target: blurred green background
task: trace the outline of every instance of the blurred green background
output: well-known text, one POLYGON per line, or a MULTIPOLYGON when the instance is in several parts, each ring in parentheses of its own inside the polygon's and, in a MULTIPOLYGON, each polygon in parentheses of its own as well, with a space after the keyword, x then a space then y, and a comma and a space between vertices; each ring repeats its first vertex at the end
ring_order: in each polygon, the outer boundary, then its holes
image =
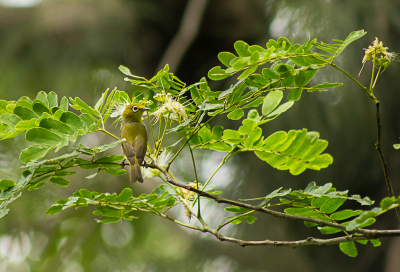
MULTIPOLYGON (((134 74, 151 78, 167 61, 180 79, 190 85, 205 76, 210 68, 219 64, 217 54, 222 51, 233 51, 233 43, 237 40, 263 45, 270 39, 285 36, 291 39, 294 32, 296 43, 304 42, 308 36, 330 43, 332 38, 344 40, 351 31, 365 29, 369 34, 351 45, 340 57, 337 64, 356 77, 362 65, 363 50, 377 37, 392 51, 400 52, 400 2, 396 0, 329 0, 213 0, 174 0, 79 0, 0 0, 0 99, 15 100, 24 95, 33 98, 40 91, 55 91, 59 96, 78 97, 93 105, 104 90, 116 87, 129 93, 133 92, 132 86, 126 83, 117 68, 121 64, 129 67, 134 74)), ((89 181, 77 175, 67 189, 49 185, 37 191, 26 192, 10 206, 10 212, 0 222, 0 271, 69 271, 278 271, 399 271, 400 238, 383 238, 380 248, 358 245, 359 257, 351 258, 341 253, 337 245, 323 248, 312 246, 294 249, 277 247, 243 247, 218 241, 209 235, 189 231, 153 215, 139 214, 140 219, 130 222, 103 225, 97 224, 91 208, 69 210, 50 216, 45 216, 45 210, 58 199, 68 197, 78 188, 104 192, 119 192, 130 185, 136 193, 149 192, 161 182, 147 179, 144 184, 129 184, 128 175, 120 177, 103 174, 89 181)), ((250 198, 264 196, 278 187, 301 189, 314 180, 319 186, 331 181, 337 189, 379 200, 387 195, 380 163, 375 147, 375 126, 374 105, 355 84, 328 67, 319 72, 314 82, 345 82, 344 86, 327 92, 305 94, 291 109, 277 120, 262 126, 266 135, 278 130, 303 129, 320 132, 321 138, 330 141, 327 151, 335 158, 332 166, 319 172, 308 170, 298 177, 273 169, 250 153, 236 158, 226 165, 212 181, 226 198, 250 198)), ((400 192, 399 153, 391 145, 399 142, 400 133, 398 104, 400 93, 398 88, 399 64, 395 63, 380 78, 375 93, 381 102, 383 147, 396 194, 400 192)), ((227 228, 225 233, 244 239, 295 240, 310 236, 321 237, 318 230, 304 227, 303 223, 258 215, 257 223, 227 228)), ((0 142, 0 178, 17 178, 20 173, 19 152, 27 145, 21 137, 0 142)), ((197 152, 201 177, 205 179, 221 158, 221 153, 197 152)), ((192 181, 185 153, 172 170, 184 181, 192 181)), ((399 228, 399 223, 393 212, 381 217, 373 228, 399 228)), ((205 216, 215 225, 215 218, 226 216, 222 208, 209 201, 205 216)), ((81 140, 84 144, 93 145, 108 140, 102 135, 91 135, 81 140)), ((368 85, 371 65, 367 63, 359 80, 368 85)), ((214 121, 228 128, 237 128, 241 123, 221 119, 214 121)), ((209 83, 214 90, 225 90, 229 81, 209 83)), ((183 211, 176 211, 174 215, 184 221, 183 211)), ((113 152, 121 153, 117 147, 113 152)))

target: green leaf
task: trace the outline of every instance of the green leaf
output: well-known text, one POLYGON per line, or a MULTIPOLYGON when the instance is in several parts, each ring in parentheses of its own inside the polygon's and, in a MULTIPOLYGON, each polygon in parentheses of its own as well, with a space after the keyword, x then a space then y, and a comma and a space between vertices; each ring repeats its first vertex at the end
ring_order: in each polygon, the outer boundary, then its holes
POLYGON ((229 52, 222 52, 218 54, 218 58, 221 62, 223 64, 228 67, 230 67, 230 65, 229 64, 232 59, 236 57, 235 55, 229 52))
POLYGON ((25 107, 19 106, 18 106, 14 108, 14 114, 18 116, 24 120, 29 120, 34 118, 38 118, 39 116, 33 111, 32 110, 25 107))
POLYGON ((318 227, 319 231, 323 234, 326 235, 338 233, 343 231, 344 230, 332 227, 327 226, 325 227, 318 227))
POLYGON ((331 83, 325 82, 327 83, 320 84, 313 86, 309 89, 308 90, 309 92, 316 91, 321 91, 322 89, 331 88, 332 88, 338 87, 344 84, 342 83, 331 83))
POLYGON ((244 111, 241 109, 239 108, 231 112, 227 115, 228 119, 234 120, 238 120, 242 118, 244 115, 244 111))
POLYGON ((61 142, 62 138, 46 129, 42 128, 38 127, 40 128, 33 128, 29 130, 26 134, 26 140, 30 142, 41 144, 54 146, 61 142))
POLYGON ((291 89, 288 95, 288 100, 292 101, 296 101, 300 99, 303 89, 301 88, 294 88, 296 89, 291 89))
POLYGON ((97 223, 105 223, 103 224, 111 223, 115 223, 122 220, 120 219, 122 218, 116 217, 112 217, 110 218, 109 218, 101 220, 96 219, 97 223))
POLYGON ((12 104, 11 102, 4 100, 0 100, 0 116, 4 113, 12 113, 12 110, 11 112, 7 110, 7 106, 10 104, 12 104))
POLYGON ((105 168, 104 170, 105 172, 113 175, 117 175, 117 176, 126 174, 126 170, 124 169, 109 168, 105 168))
POLYGON ((241 213, 250 211, 251 210, 241 207, 235 206, 232 206, 224 208, 225 211, 236 213, 241 213))
POLYGON ((50 179, 50 183, 51 182, 55 184, 59 185, 63 187, 68 187, 70 183, 70 181, 60 177, 54 177, 50 179))
POLYGON ((0 120, 1 122, 6 124, 12 128, 14 128, 20 121, 24 121, 20 117, 14 114, 6 113, 5 113, 0 116, 0 120))
POLYGON ((37 94, 36 99, 37 99, 42 101, 47 107, 49 106, 49 102, 47 96, 47 94, 43 91, 41 91, 37 94))
POLYGON ((278 131, 269 136, 268 138, 264 140, 263 145, 263 149, 268 150, 272 150, 281 144, 286 141, 287 137, 287 133, 283 131, 278 131))
POLYGON ((318 197, 319 197, 324 194, 329 190, 331 189, 332 185, 332 183, 326 183, 325 185, 321 186, 316 186, 315 182, 310 182, 305 190, 305 193, 318 197))
POLYGON ((132 197, 132 190, 129 188, 125 188, 119 195, 117 199, 115 200, 118 202, 125 202, 129 201, 132 197))
POLYGON ((384 210, 385 210, 389 208, 392 204, 396 204, 396 200, 393 196, 393 198, 389 197, 384 198, 381 202, 380 205, 383 211, 384 210))
POLYGON ((210 130, 210 126, 207 124, 201 128, 198 133, 198 134, 202 140, 203 144, 204 143, 208 142, 212 140, 212 134, 210 130))
POLYGON ((268 79, 271 80, 279 79, 280 78, 279 74, 278 74, 274 71, 268 68, 264 68, 262 71, 263 76, 268 79))
POLYGON ((316 74, 319 70, 319 68, 315 68, 313 69, 309 69, 305 71, 305 80, 304 78, 303 86, 307 85, 316 74))
POLYGON ((330 199, 321 206, 320 210, 321 212, 329 214, 332 213, 338 209, 346 200, 347 199, 339 198, 333 198, 331 199, 330 199))
POLYGON ((381 243, 379 239, 371 239, 370 242, 374 245, 372 246, 376 247, 381 245, 381 243))
POLYGON ((239 40, 234 43, 234 47, 237 53, 240 57, 245 57, 250 56, 249 47, 249 46, 246 42, 239 40))
POLYGON ((306 169, 319 170, 328 166, 332 163, 332 157, 328 154, 320 155, 327 146, 327 142, 323 140, 316 140, 311 142, 307 142, 304 140, 310 138, 305 134, 315 135, 315 132, 308 132, 308 134, 305 129, 302 131, 290 131, 288 133, 281 131, 275 133, 270 136, 254 149, 255 153, 261 160, 265 161, 273 167, 282 170, 289 170, 292 175, 297 175, 305 171, 306 169), (301 147, 302 148, 301 152, 296 151, 301 147))
POLYGON ((230 74, 226 74, 225 72, 226 71, 220 68, 222 67, 219 66, 215 66, 217 67, 213 67, 208 73, 208 77, 212 80, 216 80, 215 81, 224 79, 230 76, 230 74))
POLYGON ((243 222, 246 218, 246 216, 241 216, 243 217, 240 217, 230 222, 230 224, 237 225, 243 222))
POLYGON ((232 69, 235 71, 239 71, 243 69, 244 68, 249 65, 249 62, 247 60, 243 59, 239 59, 233 64, 232 69))
POLYGON ((274 69, 279 75, 287 74, 285 73, 292 72, 294 68, 292 66, 285 64, 282 63, 277 65, 274 67, 274 69))
POLYGON ((342 252, 347 255, 351 257, 356 257, 357 255, 357 249, 354 242, 352 241, 347 241, 349 242, 344 242, 340 243, 339 247, 342 252))
POLYGON ((368 33, 363 30, 358 30, 360 31, 355 31, 351 32, 345 40, 343 44, 341 45, 340 49, 336 52, 336 56, 340 54, 349 44, 353 42, 367 34, 368 33))
POLYGON ((239 127, 238 132, 242 134, 248 134, 252 132, 257 126, 257 124, 254 120, 246 119, 242 121, 243 126, 239 127))
POLYGON ((294 102, 293 101, 289 101, 285 103, 280 105, 279 107, 272 112, 267 115, 267 119, 268 118, 272 117, 276 115, 280 115, 282 113, 286 111, 293 106, 294 102))
POLYGON ((213 143, 210 143, 202 145, 201 148, 205 148, 218 151, 224 152, 228 152, 232 150, 233 149, 232 146, 224 142, 217 142, 213 143))
POLYGON ((212 137, 214 140, 218 140, 222 139, 223 131, 223 127, 221 126, 215 126, 214 128, 213 126, 212 133, 212 137))
POLYGON ((253 224, 255 222, 256 218, 257 217, 252 216, 248 216, 247 215, 246 220, 248 224, 253 224))
POLYGON ((253 66, 245 70, 237 79, 243 79, 248 77, 256 71, 258 67, 256 64, 255 66, 253 66))
POLYGON ((70 100, 73 104, 73 106, 72 107, 77 110, 79 110, 83 113, 87 113, 97 118, 101 118, 101 115, 99 111, 89 106, 82 100, 78 97, 77 97, 74 99, 70 98, 70 100))
POLYGON ((225 142, 233 144, 237 144, 243 142, 244 140, 244 139, 238 131, 230 130, 231 129, 228 129, 224 130, 222 138, 225 142))
POLYGON ((51 111, 45 103, 40 100, 34 100, 32 104, 32 108, 35 113, 39 116, 46 112, 47 113, 51 115, 52 113, 51 111))
MULTIPOLYGON (((88 131, 90 127, 94 124, 95 124, 95 121, 89 114, 84 113, 79 116, 83 124, 86 126, 86 127, 88 131)), ((104 117, 104 122, 105 122, 109 115, 104 117)), ((100 122, 100 120, 96 120, 98 122, 100 122)))
POLYGON ((305 207, 303 208, 288 208, 284 210, 285 213, 295 215, 299 215, 307 213, 314 211, 314 209, 312 208, 305 207))
POLYGON ((63 137, 63 135, 74 135, 75 133, 75 131, 65 124, 57 120, 50 118, 46 118, 41 120, 39 126, 60 136, 63 137))
POLYGON ((63 206, 61 205, 52 205, 46 212, 47 215, 52 215, 61 211, 62 211, 63 206))
POLYGON ((253 109, 249 111, 247 117, 247 119, 257 122, 259 122, 261 119, 261 117, 256 109, 253 109))
POLYGON ((0 218, 4 217, 9 211, 9 209, 7 208, 0 208, 0 218))
POLYGON ((24 131, 28 130, 37 126, 36 123, 37 119, 33 118, 35 119, 21 121, 14 127, 15 129, 20 131, 24 131))
POLYGON ((262 129, 258 127, 251 131, 251 132, 248 137, 244 142, 244 146, 247 148, 251 148, 256 141, 259 140, 262 134, 262 129))
POLYGON ((15 186, 16 184, 15 182, 9 179, 4 179, 0 181, 0 190, 6 190, 11 187, 15 186))
POLYGON ((56 93, 52 91, 48 93, 47 96, 49 104, 47 105, 51 108, 59 106, 58 105, 58 98, 56 93))
POLYGON ((60 104, 60 109, 66 112, 67 110, 68 112, 68 108, 69 102, 68 104, 68 100, 65 96, 61 99, 60 104))
POLYGON ((42 145, 38 144, 40 145, 32 145, 27 148, 23 149, 19 157, 20 161, 26 164, 27 163, 31 161, 35 161, 45 156, 53 147, 48 145, 42 145))
POLYGON ((256 51, 252 53, 250 58, 249 61, 251 65, 252 65, 256 64, 259 60, 260 56, 260 53, 257 51, 256 51))
POLYGON ((306 74, 304 70, 301 70, 296 74, 295 79, 295 85, 298 87, 302 87, 306 85, 305 83, 306 79, 306 74))
POLYGON ((85 131, 86 127, 85 126, 79 117, 75 114, 71 112, 65 112, 61 115, 60 120, 62 122, 75 131, 77 131, 80 129, 84 129, 85 131))
POLYGON ((330 217, 331 219, 336 221, 343 220, 347 219, 351 217, 356 216, 362 213, 362 210, 357 210, 355 211, 347 209, 346 210, 342 210, 338 212, 336 212, 330 215, 330 217))
POLYGON ((86 189, 80 189, 79 192, 81 197, 84 197, 89 199, 93 199, 93 197, 90 191, 86 189))
POLYGON ((265 97, 262 108, 262 115, 266 116, 267 115, 273 111, 279 104, 283 97, 283 92, 281 91, 270 91, 266 97, 265 97))

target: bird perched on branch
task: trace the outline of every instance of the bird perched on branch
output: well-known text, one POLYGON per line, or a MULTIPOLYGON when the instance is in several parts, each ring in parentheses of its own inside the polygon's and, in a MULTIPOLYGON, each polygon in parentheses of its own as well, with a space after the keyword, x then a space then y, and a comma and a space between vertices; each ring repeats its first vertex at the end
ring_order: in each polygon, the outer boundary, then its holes
POLYGON ((140 166, 142 165, 144 158, 146 154, 147 146, 147 133, 146 128, 142 120, 142 116, 145 111, 150 110, 141 104, 137 103, 132 103, 126 107, 123 113, 121 118, 122 122, 120 132, 120 139, 125 138, 126 142, 122 142, 122 149, 124 154, 130 165, 131 171, 130 176, 130 180, 132 183, 138 181, 142 183, 143 179, 140 166))

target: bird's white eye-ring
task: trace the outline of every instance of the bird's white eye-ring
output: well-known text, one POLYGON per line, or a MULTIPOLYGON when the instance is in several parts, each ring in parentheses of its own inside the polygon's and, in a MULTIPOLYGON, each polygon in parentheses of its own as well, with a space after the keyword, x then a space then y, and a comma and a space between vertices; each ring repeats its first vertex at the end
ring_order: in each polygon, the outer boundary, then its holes
POLYGON ((132 109, 133 112, 137 112, 139 108, 137 106, 133 106, 132 109))

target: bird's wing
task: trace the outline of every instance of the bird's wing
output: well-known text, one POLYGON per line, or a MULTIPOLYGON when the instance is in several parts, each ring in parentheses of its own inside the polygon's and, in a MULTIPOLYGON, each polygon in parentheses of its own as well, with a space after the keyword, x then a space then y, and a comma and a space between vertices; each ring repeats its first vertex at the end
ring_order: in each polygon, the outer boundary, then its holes
POLYGON ((135 128, 130 127, 126 127, 126 129, 121 132, 121 138, 129 138, 128 135, 133 136, 133 141, 128 141, 122 142, 122 147, 124 154, 131 164, 135 164, 135 156, 137 159, 139 164, 141 165, 145 156, 147 148, 147 133, 144 125, 137 125, 133 127, 135 128))

